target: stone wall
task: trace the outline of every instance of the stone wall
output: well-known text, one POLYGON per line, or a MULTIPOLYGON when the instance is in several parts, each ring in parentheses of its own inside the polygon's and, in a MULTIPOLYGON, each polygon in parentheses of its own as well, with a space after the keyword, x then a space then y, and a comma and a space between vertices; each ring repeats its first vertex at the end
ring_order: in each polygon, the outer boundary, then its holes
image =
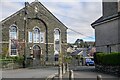
POLYGON ((109 74, 113 74, 119 76, 120 76, 120 65, 118 66, 114 66, 104 65, 100 65, 96 64, 95 67, 96 70, 102 72, 109 74))

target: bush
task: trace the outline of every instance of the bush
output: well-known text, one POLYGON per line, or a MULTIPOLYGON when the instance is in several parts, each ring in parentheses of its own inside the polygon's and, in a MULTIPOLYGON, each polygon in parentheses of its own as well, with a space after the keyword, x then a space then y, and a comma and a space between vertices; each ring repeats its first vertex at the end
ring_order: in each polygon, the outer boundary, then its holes
POLYGON ((0 59, 5 60, 13 60, 14 63, 22 64, 24 59, 24 58, 20 56, 17 56, 13 57, 9 56, 7 57, 3 57, 0 59))
POLYGON ((67 63, 71 63, 72 57, 71 56, 67 56, 67 58, 66 56, 64 61, 67 63))
POLYGON ((109 65, 113 66, 116 65, 120 65, 120 53, 116 53, 114 52, 109 54, 107 53, 97 53, 94 55, 95 63, 98 64, 105 65, 109 65))
POLYGON ((0 60, 0 62, 2 66, 0 66, 0 68, 10 68, 10 66, 14 67, 15 68, 21 68, 23 66, 23 62, 24 58, 19 56, 13 57, 9 57, 11 56, 7 57, 3 57, 5 58, 2 57, 0 60), (12 65, 11 66, 11 64, 12 64, 12 65))

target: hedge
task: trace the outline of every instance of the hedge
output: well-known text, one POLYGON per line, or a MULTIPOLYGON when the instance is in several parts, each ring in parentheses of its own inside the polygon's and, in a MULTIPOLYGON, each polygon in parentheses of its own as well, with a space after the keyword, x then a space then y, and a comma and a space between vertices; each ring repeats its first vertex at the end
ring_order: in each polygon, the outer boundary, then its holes
POLYGON ((11 61, 11 60, 15 63, 17 63, 22 64, 24 59, 24 58, 20 56, 18 57, 19 56, 12 57, 8 56, 10 57, 2 57, 0 60, 2 62, 7 61, 11 61))
POLYGON ((113 66, 116 65, 114 66, 120 65, 120 53, 117 53, 113 52, 109 54, 107 53, 96 53, 94 56, 94 60, 96 64, 105 65, 109 65, 113 66))

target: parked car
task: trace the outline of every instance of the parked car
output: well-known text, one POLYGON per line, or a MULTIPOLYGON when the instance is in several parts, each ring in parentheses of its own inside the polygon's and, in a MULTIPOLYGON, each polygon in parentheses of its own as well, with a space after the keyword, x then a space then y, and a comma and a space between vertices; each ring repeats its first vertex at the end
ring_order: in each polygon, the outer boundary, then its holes
POLYGON ((85 65, 90 66, 88 65, 93 65, 94 67, 94 62, 93 58, 86 58, 85 63, 85 65))

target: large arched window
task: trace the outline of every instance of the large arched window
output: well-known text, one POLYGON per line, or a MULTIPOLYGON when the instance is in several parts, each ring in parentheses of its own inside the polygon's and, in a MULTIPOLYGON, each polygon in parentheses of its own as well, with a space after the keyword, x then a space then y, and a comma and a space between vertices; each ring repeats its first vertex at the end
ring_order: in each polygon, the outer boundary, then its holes
POLYGON ((16 25, 12 25, 10 28, 9 32, 10 38, 10 55, 12 56, 16 56, 17 54, 17 47, 18 43, 17 39, 18 39, 17 33, 17 29, 16 25))
POLYGON ((40 41, 40 32, 39 28, 34 28, 33 35, 33 42, 35 43, 39 43, 40 41))

